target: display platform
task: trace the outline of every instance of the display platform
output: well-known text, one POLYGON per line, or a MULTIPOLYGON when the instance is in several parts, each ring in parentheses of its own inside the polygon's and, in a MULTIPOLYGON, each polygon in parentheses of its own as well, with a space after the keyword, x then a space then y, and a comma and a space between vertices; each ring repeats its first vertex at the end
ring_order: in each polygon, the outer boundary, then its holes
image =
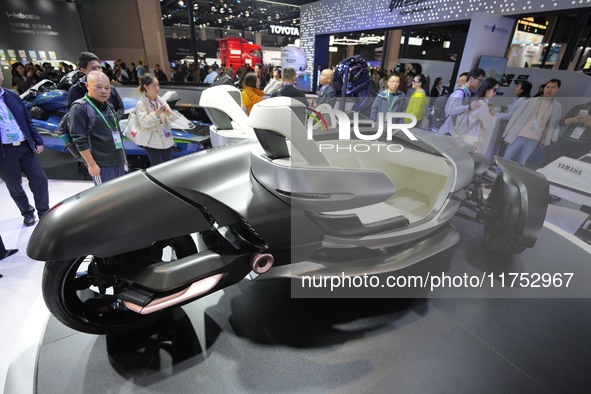
MULTIPOLYGON (((301 393, 392 393, 439 393, 443 392, 490 393, 585 392, 591 386, 590 363, 591 299, 476 298, 368 299, 292 299, 289 280, 275 280, 264 282, 242 282, 180 308, 152 328, 122 336, 93 336, 72 331, 50 316, 39 353, 36 385, 37 393, 195 393, 245 393, 278 392, 301 393)), ((428 265, 436 265, 447 272, 479 272, 486 264, 497 262, 500 269, 523 270, 533 266, 541 272, 551 270, 573 271, 585 278, 591 271, 588 245, 571 241, 546 225, 535 248, 502 262, 481 248, 481 226, 455 218, 453 223, 462 235, 462 242, 448 251, 424 262, 428 265)))

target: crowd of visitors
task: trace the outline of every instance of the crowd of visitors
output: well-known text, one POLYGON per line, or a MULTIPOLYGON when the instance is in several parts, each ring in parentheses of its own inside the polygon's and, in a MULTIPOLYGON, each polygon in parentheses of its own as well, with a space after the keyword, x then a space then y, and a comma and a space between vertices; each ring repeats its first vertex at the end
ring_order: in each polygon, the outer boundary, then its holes
MULTIPOLYGON (((486 79, 484 70, 478 68, 460 74, 454 86, 445 87, 443 77, 430 78, 408 64, 400 70, 385 70, 371 67, 371 92, 373 104, 367 115, 375 122, 387 112, 404 112, 415 116, 418 127, 447 135, 473 145, 477 151, 483 152, 497 118, 502 124, 503 145, 499 151, 505 157, 524 164, 535 150, 545 149, 558 141, 557 146, 548 157, 565 154, 579 155, 590 148, 591 120, 589 105, 584 103, 570 110, 564 118, 560 104, 553 96, 560 90, 561 80, 552 79, 540 86, 538 93, 532 98, 532 84, 527 81, 516 81, 514 88, 515 101, 506 106, 494 107, 493 100, 499 88, 498 80, 491 78, 486 79), (559 138, 559 127, 568 128, 569 132, 559 138)), ((334 67, 323 70, 319 75, 318 98, 306 99, 306 94, 296 84, 296 70, 261 64, 244 65, 237 71, 218 63, 208 64, 204 61, 171 64, 169 75, 158 63, 152 69, 143 61, 126 63, 119 59, 114 62, 101 62, 96 58, 92 68, 86 69, 82 63, 73 82, 82 81, 74 85, 83 90, 88 71, 101 71, 113 86, 128 84, 142 85, 142 75, 149 75, 151 85, 168 82, 200 83, 209 85, 230 84, 242 90, 243 108, 248 115, 256 103, 268 97, 286 96, 298 98, 311 107, 327 104, 333 108, 337 100, 334 77, 334 67)), ((62 62, 56 70, 50 62, 24 64, 17 62, 12 65, 12 87, 21 94, 40 80, 47 79, 58 81, 65 75, 74 71, 68 64, 62 62)), ((121 108, 110 97, 116 112, 121 108)), ((75 97, 83 97, 84 90, 75 97)), ((399 121, 411 122, 407 118, 399 121)))

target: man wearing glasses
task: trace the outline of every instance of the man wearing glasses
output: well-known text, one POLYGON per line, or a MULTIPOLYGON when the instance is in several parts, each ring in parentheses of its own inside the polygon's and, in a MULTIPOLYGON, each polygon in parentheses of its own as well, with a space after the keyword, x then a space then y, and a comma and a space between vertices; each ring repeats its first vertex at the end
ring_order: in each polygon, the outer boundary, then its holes
POLYGON ((482 105, 482 101, 474 101, 469 104, 464 104, 464 98, 472 97, 474 93, 480 86, 480 84, 486 74, 484 70, 480 68, 475 68, 468 73, 466 82, 462 87, 458 88, 450 95, 445 107, 445 113, 447 117, 446 121, 439 129, 438 133, 442 134, 453 135, 456 126, 455 123, 457 116, 470 110, 474 110, 478 108, 482 105))
POLYGON ((456 89, 461 89, 461 87, 465 84, 467 80, 468 74, 469 73, 465 72, 461 74, 460 74, 456 82, 456 89))
MULTIPOLYGON (((78 64, 79 70, 85 74, 82 78, 80 78, 76 84, 72 85, 68 92, 68 108, 70 108, 74 101, 84 97, 84 95, 88 92, 86 84, 88 74, 93 71, 102 71, 99 59, 96 55, 90 52, 82 52, 78 60, 78 64)), ((113 106, 118 120, 122 119, 124 115, 124 106, 121 98, 116 89, 112 88, 110 94, 109 100, 113 106)))
POLYGON ((95 184, 105 182, 125 174, 126 160, 119 123, 114 110, 108 101, 112 89, 108 77, 100 71, 91 71, 87 76, 86 84, 88 91, 87 95, 73 103, 70 112, 70 134, 88 168, 88 172, 93 178, 95 184), (94 123, 89 119, 94 116, 94 123))

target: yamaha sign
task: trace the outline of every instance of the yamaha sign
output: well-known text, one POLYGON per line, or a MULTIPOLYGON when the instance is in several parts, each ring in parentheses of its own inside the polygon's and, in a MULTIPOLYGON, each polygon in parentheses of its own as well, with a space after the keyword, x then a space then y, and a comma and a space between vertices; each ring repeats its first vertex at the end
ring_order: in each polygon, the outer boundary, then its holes
POLYGON ((298 27, 279 25, 270 25, 270 33, 272 34, 288 36, 295 36, 299 37, 300 36, 299 29, 298 27))

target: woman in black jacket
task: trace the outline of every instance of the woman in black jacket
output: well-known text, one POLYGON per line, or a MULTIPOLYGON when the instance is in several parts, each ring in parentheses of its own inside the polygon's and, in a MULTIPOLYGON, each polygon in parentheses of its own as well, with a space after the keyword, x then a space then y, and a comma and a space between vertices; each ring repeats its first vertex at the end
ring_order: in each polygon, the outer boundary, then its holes
POLYGON ((18 93, 21 94, 28 90, 32 84, 33 80, 33 73, 31 72, 27 73, 24 65, 20 62, 17 62, 12 65, 12 79, 13 77, 12 83, 13 87, 17 89, 18 93))

